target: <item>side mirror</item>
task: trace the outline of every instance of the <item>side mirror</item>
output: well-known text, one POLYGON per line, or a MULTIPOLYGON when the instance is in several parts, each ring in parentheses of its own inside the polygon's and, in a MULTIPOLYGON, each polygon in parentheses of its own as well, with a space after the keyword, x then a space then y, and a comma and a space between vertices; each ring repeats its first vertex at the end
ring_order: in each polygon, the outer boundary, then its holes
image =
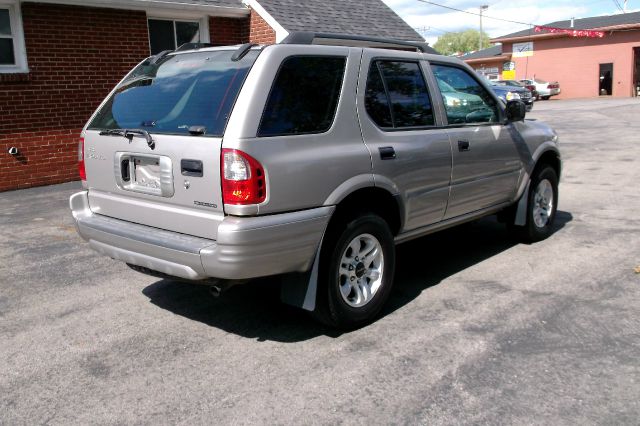
POLYGON ((524 120, 526 113, 526 107, 524 103, 520 100, 512 100, 507 102, 506 109, 506 115, 508 120, 513 122, 514 121, 520 121, 524 120))

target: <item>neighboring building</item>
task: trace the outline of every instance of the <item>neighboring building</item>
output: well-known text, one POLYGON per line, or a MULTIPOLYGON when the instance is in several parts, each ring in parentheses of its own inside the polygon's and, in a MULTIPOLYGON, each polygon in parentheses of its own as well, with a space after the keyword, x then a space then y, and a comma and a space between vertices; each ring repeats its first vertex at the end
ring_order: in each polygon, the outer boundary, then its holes
POLYGON ((496 45, 485 49, 467 54, 459 57, 475 69, 478 73, 483 75, 489 79, 493 80, 501 78, 504 63, 511 61, 511 54, 502 54, 502 45, 496 45))
POLYGON ((110 1, 88 0, 0 0, 0 191, 68 181, 77 179, 77 147, 80 130, 94 110, 113 87, 130 69, 147 56, 168 49, 173 49, 186 42, 208 42, 218 45, 246 43, 270 44, 280 41, 292 31, 317 31, 388 37, 411 41, 423 41, 420 36, 380 0, 362 0, 356 3, 334 0, 175 0, 169 1, 147 0, 118 0, 110 1), (10 147, 18 147, 19 153, 13 156, 8 153, 10 147))
POLYGON ((475 69, 498 69, 502 76, 520 79, 535 77, 549 81, 559 81, 562 92, 557 98, 572 98, 606 96, 623 97, 638 96, 640 92, 640 12, 554 22, 541 26, 495 38, 491 42, 503 44, 469 55, 461 57, 475 69))

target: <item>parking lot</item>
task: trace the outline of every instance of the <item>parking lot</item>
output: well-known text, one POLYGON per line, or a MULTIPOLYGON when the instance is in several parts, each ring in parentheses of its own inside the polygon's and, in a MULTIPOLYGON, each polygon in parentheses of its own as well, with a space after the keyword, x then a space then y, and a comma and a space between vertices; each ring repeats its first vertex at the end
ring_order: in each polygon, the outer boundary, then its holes
POLYGON ((280 304, 277 279, 255 280, 214 300, 205 288, 149 277, 94 252, 75 233, 67 202, 79 182, 0 194, 0 424, 70 423, 363 424, 411 423, 415 424, 489 423, 494 424, 637 424, 640 414, 640 275, 633 270, 640 265, 640 159, 640 98, 537 102, 528 117, 552 123, 560 135, 565 164, 555 233, 547 240, 533 245, 515 244, 496 220, 487 219, 399 245, 395 288, 383 317, 370 326, 344 334, 319 326, 302 311, 280 304))

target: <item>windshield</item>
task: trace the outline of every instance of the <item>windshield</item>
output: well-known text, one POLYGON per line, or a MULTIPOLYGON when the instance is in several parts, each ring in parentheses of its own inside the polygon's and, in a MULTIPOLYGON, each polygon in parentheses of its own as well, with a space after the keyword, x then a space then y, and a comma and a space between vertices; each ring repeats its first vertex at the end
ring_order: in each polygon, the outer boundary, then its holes
POLYGON ((142 63, 118 87, 116 91, 101 109, 89 125, 89 129, 101 130, 110 129, 142 129, 152 133, 179 134, 189 134, 189 128, 193 126, 204 127, 206 136, 222 136, 232 107, 248 72, 260 52, 252 49, 240 61, 231 61, 234 50, 201 52, 167 56, 156 64, 142 63))

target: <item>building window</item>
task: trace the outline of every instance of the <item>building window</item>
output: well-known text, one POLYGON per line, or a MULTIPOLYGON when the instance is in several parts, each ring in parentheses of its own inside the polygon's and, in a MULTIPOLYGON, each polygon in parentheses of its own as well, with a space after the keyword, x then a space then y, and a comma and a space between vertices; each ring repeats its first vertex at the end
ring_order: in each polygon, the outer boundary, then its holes
POLYGON ((23 72, 27 70, 24 49, 24 40, 21 19, 18 6, 12 3, 10 4, 0 1, 0 73, 14 72, 23 72))
POLYGON ((178 47, 186 43, 204 42, 201 33, 200 22, 196 21, 183 21, 159 19, 149 19, 148 24, 151 54, 153 55, 166 50, 174 50, 178 47))

